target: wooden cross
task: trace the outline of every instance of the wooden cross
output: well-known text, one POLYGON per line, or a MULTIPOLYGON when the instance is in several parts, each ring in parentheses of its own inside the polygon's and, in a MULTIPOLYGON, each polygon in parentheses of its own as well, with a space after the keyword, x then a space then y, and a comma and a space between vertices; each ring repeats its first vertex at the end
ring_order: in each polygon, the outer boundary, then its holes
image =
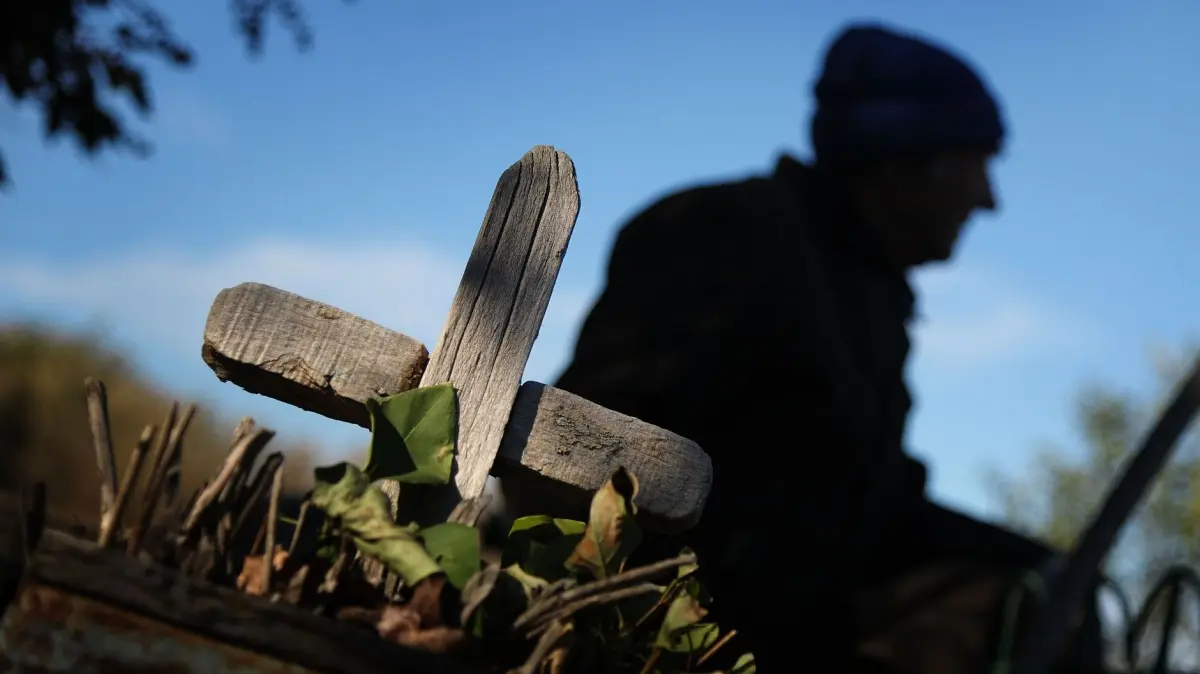
MULTIPOLYGON (((678 533, 698 522, 712 481, 711 461, 698 445, 675 434, 542 383, 520 381, 532 346, 539 330, 579 211, 579 194, 572 159, 551 147, 537 146, 501 175, 433 355, 417 340, 331 306, 259 283, 246 283, 221 291, 212 305, 204 332, 203 358, 221 380, 340 421, 370 427, 364 401, 423 386, 453 382, 459 399, 459 431, 454 475, 433 507, 423 500, 419 521, 443 521, 459 499, 481 497, 489 472, 525 491, 546 495, 565 510, 580 509, 620 465, 637 475, 641 488, 637 501, 647 527, 665 533, 678 533)), ((398 484, 383 485, 395 503, 398 484)))

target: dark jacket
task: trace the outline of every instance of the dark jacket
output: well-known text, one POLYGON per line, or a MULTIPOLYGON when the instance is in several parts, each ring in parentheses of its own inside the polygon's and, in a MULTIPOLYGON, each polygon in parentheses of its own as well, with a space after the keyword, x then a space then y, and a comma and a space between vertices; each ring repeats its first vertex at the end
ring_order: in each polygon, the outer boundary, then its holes
POLYGON ((901 451, 910 399, 904 379, 914 298, 904 273, 886 266, 868 229, 852 218, 836 182, 786 156, 770 176, 689 189, 656 202, 622 228, 611 255, 606 287, 582 327, 573 360, 556 385, 599 404, 686 436, 703 446, 714 463, 714 486, 701 523, 690 539, 713 579, 731 593, 751 582, 765 555, 786 555, 789 591, 798 600, 823 605, 852 585, 879 531, 924 498, 925 470, 901 451))

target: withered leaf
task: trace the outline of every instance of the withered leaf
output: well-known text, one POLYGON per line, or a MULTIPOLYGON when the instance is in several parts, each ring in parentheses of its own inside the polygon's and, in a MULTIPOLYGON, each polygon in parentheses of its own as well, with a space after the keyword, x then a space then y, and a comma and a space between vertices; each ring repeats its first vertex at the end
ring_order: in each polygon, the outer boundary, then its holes
MULTIPOLYGON (((236 588, 248 595, 261 596, 267 594, 267 588, 263 587, 263 565, 266 554, 258 556, 252 556, 244 558, 242 570, 236 581, 236 588)), ((287 551, 277 546, 273 559, 273 569, 276 573, 282 570, 288 558, 287 551)))
POLYGON ((415 526, 400 526, 393 521, 387 497, 378 486, 370 484, 366 475, 352 464, 341 463, 315 470, 316 483, 312 496, 312 503, 322 509, 329 518, 336 520, 343 530, 352 537, 358 550, 379 560, 390 569, 397 572, 408 586, 414 586, 427 577, 441 571, 437 563, 422 544, 415 526))
POLYGON ((593 497, 586 529, 583 536, 566 562, 568 567, 585 570, 596 578, 606 578, 621 571, 629 554, 641 542, 641 532, 635 521, 636 509, 634 502, 639 488, 635 475, 621 467, 593 497))

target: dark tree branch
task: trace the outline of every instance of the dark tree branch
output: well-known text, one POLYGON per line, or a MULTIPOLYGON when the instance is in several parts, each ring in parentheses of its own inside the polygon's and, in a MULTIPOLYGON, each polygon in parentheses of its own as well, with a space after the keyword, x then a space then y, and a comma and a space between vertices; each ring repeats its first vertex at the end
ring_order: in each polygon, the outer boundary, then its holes
MULTIPOLYGON (((90 156, 109 148, 128 150, 143 158, 153 149, 148 141, 131 133, 114 104, 120 100, 144 118, 153 113, 153 100, 144 67, 145 59, 160 59, 180 69, 192 65, 195 55, 185 42, 173 32, 165 16, 146 0, 8 0, 0 3, 0 76, 13 104, 32 104, 40 108, 46 139, 66 134, 90 156)), ((300 50, 312 45, 312 33, 298 0, 230 0, 236 29, 244 38, 250 55, 262 53, 266 24, 275 16, 294 37, 300 50)), ((0 188, 10 184, 3 157, 0 152, 0 188)))

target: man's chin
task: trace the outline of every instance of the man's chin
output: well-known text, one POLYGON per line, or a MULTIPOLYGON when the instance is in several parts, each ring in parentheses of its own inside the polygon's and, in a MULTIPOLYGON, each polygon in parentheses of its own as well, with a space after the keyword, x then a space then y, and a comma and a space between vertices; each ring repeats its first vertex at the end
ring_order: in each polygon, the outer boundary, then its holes
POLYGON ((954 233, 945 240, 934 243, 929 247, 930 251, 929 260, 932 262, 946 262, 951 260, 954 256, 962 240, 962 234, 965 228, 965 222, 955 228, 954 233))
POLYGON ((956 249, 954 245, 944 247, 932 248, 925 254, 923 262, 916 266, 936 265, 948 262, 953 258, 956 249))

